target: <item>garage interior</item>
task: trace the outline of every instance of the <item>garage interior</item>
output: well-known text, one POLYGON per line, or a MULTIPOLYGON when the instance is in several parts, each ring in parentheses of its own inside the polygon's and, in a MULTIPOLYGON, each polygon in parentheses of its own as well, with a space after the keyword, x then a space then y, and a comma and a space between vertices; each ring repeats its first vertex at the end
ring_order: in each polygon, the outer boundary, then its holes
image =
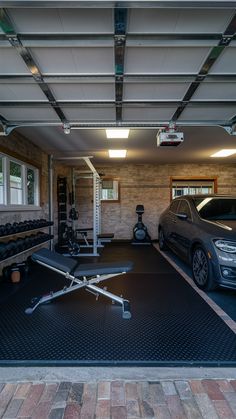
MULTIPOLYGON (((1 223, 0 251, 9 241, 15 250, 3 256, 0 265, 2 277, 0 283, 1 327, 0 365, 135 366, 236 366, 236 334, 185 280, 158 250, 158 219, 180 188, 207 189, 213 193, 235 195, 236 111, 236 10, 234 1, 122 1, 118 3, 107 1, 17 1, 0 1, 0 199, 1 223), (49 304, 39 306, 30 317, 24 313, 33 297, 65 287, 66 282, 56 273, 30 261, 31 254, 43 247, 65 254, 65 229, 69 227, 87 230, 85 235, 79 233, 80 250, 72 249, 70 256, 81 264, 133 262, 133 269, 125 275, 104 281, 107 290, 129 300, 131 305, 131 319, 123 319, 121 307, 102 296, 98 298, 84 289, 65 295, 49 304), (133 227, 137 222, 136 205, 144 205, 143 221, 151 238, 152 244, 132 245, 133 227), (3 275, 14 272, 14 263, 24 266, 26 260, 29 265, 29 273, 21 275, 20 282, 14 284, 3 275), (106 138, 107 129, 129 130, 129 138, 106 138), (126 157, 110 158, 108 150, 126 150, 126 157), (233 151, 226 157, 211 157, 222 149, 233 151), (169 146, 161 143, 162 134, 169 139, 169 146), (110 197, 105 194, 109 188, 118 195, 110 197), (102 235, 103 248, 99 246, 98 235, 102 235), (61 202, 60 190, 62 183, 64 198, 61 202), (28 242, 24 249, 21 239, 28 242), (22 231, 13 229, 20 224, 22 231)), ((235 321, 235 291, 217 291, 209 295, 220 305, 224 296, 223 308, 235 321)), ((178 265, 178 261, 168 251, 168 256, 178 265)))

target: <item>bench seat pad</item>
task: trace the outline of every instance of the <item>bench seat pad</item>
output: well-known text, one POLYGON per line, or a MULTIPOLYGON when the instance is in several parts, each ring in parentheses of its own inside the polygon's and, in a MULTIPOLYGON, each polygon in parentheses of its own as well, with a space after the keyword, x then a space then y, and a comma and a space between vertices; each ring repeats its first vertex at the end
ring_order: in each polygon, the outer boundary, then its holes
POLYGON ((78 265, 75 271, 74 270, 74 275, 75 277, 84 276, 91 276, 107 274, 113 274, 131 271, 133 267, 133 263, 130 261, 122 261, 120 262, 102 263, 98 263, 82 264, 78 265))
POLYGON ((50 249, 42 248, 31 255, 32 260, 38 262, 42 262, 46 264, 50 267, 50 266, 64 272, 72 272, 78 264, 78 263, 79 262, 74 259, 70 258, 68 258, 58 253, 48 250, 50 249))
POLYGON ((72 273, 75 277, 84 276, 89 276, 127 272, 131 271, 133 267, 133 263, 131 261, 127 261, 102 263, 98 263, 80 264, 75 260, 71 258, 68 258, 62 255, 44 248, 43 248, 35 252, 31 256, 32 260, 36 262, 41 262, 47 265, 50 270, 50 266, 66 273, 67 272, 72 273))

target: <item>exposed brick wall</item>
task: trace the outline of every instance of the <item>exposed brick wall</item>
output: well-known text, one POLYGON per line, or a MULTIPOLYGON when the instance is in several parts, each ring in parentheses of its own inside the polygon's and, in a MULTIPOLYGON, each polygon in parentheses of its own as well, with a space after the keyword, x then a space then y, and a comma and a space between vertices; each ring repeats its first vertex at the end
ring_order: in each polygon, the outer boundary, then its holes
MULTIPOLYGON (((143 204, 145 208, 145 212, 143 216, 143 221, 147 226, 153 240, 157 238, 157 227, 160 213, 166 208, 170 201, 170 180, 171 176, 201 177, 217 177, 218 193, 229 193, 236 194, 236 186, 235 182, 236 174, 236 165, 216 164, 165 164, 161 165, 147 164, 119 164, 110 166, 96 166, 97 171, 104 174, 108 177, 115 177, 120 179, 120 202, 116 203, 102 202, 102 232, 115 232, 115 239, 131 239, 133 226, 137 221, 137 216, 135 210, 137 204, 143 204)), ((78 180, 76 194, 79 213, 79 226, 92 226, 92 181, 84 180, 78 180)))

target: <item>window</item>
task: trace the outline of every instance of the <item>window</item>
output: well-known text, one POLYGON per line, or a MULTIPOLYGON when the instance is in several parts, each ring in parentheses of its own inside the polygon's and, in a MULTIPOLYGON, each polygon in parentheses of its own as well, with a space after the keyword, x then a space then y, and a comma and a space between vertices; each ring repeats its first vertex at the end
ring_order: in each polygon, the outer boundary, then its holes
POLYGON ((35 203, 35 185, 36 187, 35 180, 35 172, 33 169, 29 168, 27 168, 27 204, 30 205, 34 205, 35 203))
MULTIPOLYGON (((189 205, 187 201, 183 200, 181 200, 178 208, 178 213, 183 213, 187 214, 188 218, 191 219, 191 213, 189 205)), ((176 200, 175 202, 177 202, 176 200)))
POLYGON ((23 198, 23 191, 22 172, 22 166, 14 161, 10 161, 10 204, 22 204, 23 198))
POLYGON ((228 198, 218 197, 216 198, 210 197, 202 199, 195 199, 195 205, 200 216, 202 218, 209 220, 236 220, 236 199, 232 198, 228 198))
POLYGON ((189 178, 183 179, 173 178, 171 179, 172 199, 173 199, 179 196, 185 195, 204 194, 208 194, 215 193, 216 191, 216 179, 214 178, 209 179, 205 178, 199 179, 189 178))
POLYGON ((173 201, 170 206, 170 210, 174 213, 178 212, 177 211, 178 205, 179 205, 179 201, 173 201))
POLYGON ((39 203, 38 169, 25 163, 3 154, 0 157, 0 210, 23 208, 24 207, 29 208, 37 207, 39 203))
POLYGON ((110 201, 114 202, 114 201, 118 202, 119 200, 119 182, 117 179, 105 178, 102 180, 101 191, 101 200, 106 201, 110 201))

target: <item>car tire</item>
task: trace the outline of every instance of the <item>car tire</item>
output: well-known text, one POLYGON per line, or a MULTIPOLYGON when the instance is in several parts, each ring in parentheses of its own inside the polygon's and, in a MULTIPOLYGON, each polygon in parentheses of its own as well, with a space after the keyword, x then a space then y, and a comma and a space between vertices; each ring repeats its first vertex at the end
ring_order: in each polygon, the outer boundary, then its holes
POLYGON ((161 251, 163 251, 167 250, 166 239, 165 241, 164 233, 162 228, 160 228, 159 231, 159 247, 161 251))
POLYGON ((195 283, 200 289, 208 291, 213 290, 216 288, 216 284, 214 280, 213 279, 212 268, 208 258, 206 252, 202 246, 199 245, 194 248, 192 255, 192 267, 193 279, 195 283))

